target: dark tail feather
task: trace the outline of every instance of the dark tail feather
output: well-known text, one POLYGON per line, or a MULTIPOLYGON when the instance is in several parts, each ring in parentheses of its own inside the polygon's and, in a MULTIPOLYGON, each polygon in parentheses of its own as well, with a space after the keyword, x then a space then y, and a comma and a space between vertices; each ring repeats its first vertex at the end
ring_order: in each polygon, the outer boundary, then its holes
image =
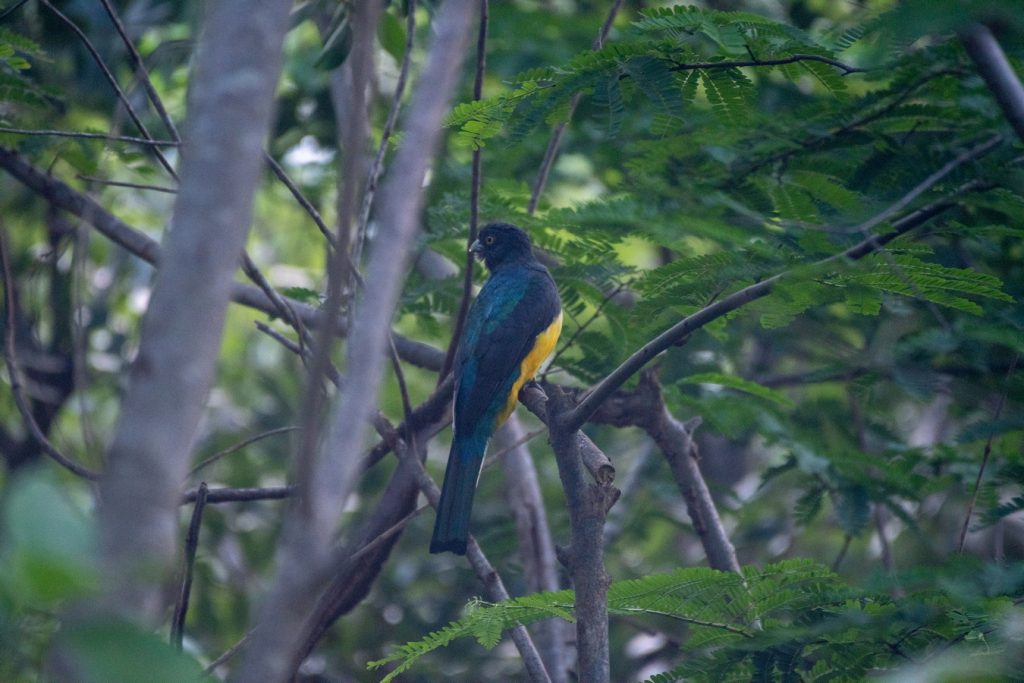
POLYGON ((472 443, 456 436, 452 444, 437 510, 434 529, 430 547, 430 553, 439 553, 448 551, 461 555, 465 554, 469 531, 469 525, 473 501, 478 477, 483 458, 483 449, 472 443))

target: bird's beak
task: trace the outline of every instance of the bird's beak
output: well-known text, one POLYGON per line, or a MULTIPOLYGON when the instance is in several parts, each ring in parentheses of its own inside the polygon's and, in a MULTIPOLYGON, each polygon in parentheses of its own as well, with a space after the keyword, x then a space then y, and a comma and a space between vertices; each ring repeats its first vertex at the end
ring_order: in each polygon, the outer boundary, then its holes
POLYGON ((481 243, 479 239, 477 239, 471 244, 468 251, 473 254, 478 254, 482 253, 483 249, 483 245, 481 243))

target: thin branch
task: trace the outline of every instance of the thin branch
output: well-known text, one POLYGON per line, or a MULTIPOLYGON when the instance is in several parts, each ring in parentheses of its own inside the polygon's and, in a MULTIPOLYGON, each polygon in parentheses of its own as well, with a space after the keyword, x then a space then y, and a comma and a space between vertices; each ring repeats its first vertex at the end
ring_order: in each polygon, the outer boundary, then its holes
POLYGON ((754 638, 753 634, 746 630, 726 623, 716 622, 701 619, 678 614, 643 608, 620 607, 615 609, 616 612, 624 612, 648 615, 657 615, 666 617, 689 624, 694 625, 723 630, 748 638, 754 638))
MULTIPOLYGON (((971 518, 976 505, 982 479, 990 456, 995 433, 989 435, 986 443, 976 479, 973 489, 971 501, 968 507, 963 524, 961 528, 958 541, 957 552, 962 555, 971 518)), ((999 399, 993 415, 993 421, 998 421, 1006 401, 1010 386, 1010 381, 1018 363, 1020 355, 1019 353, 1014 356, 1006 375, 1004 390, 999 399)))
POLYGON ((19 0, 15 4, 1 12, 0 13, 0 21, 2 21, 22 7, 29 0, 19 0))
POLYGON ((276 160, 268 152, 264 152, 264 157, 274 174, 286 187, 300 205, 312 219, 321 233, 332 247, 336 246, 336 239, 319 212, 276 160))
POLYGON ((122 181, 118 181, 82 175, 80 173, 77 177, 81 180, 92 183, 103 185, 161 192, 171 194, 177 194, 178 190, 175 188, 122 181))
POLYGON ((983 24, 974 24, 960 35, 966 49, 1018 136, 1024 141, 1024 87, 991 30, 983 24))
MULTIPOLYGON (((577 93, 572 96, 564 121, 558 124, 554 129, 550 138, 528 202, 527 213, 531 216, 535 211, 545 187, 551 169, 557 156, 559 146, 565 130, 575 111, 581 98, 581 94, 577 93)), ((592 46, 595 51, 602 48, 615 19, 623 4, 623 0, 614 0, 611 5, 600 30, 592 46)))
POLYGON ((809 54, 794 54, 784 58, 763 60, 759 59, 695 63, 674 63, 670 70, 676 71, 723 68, 755 67, 783 65, 806 61, 813 61, 827 64, 841 70, 844 75, 867 72, 867 69, 854 67, 837 60, 819 55, 809 54))
POLYGON ((100 0, 128 51, 137 74, 146 92, 151 103, 163 122, 167 130, 175 141, 180 141, 181 138, 175 125, 165 108, 161 99, 153 86, 147 70, 139 52, 129 37, 121 19, 109 0, 100 0))
MULTIPOLYGON (((46 7, 73 31, 80 39, 115 92, 120 102, 139 131, 145 139, 153 140, 153 137, 134 109, 129 99, 120 86, 118 82, 88 37, 80 27, 47 0, 38 0, 42 5, 46 7)), ((173 178, 177 179, 177 173, 157 145, 150 147, 160 163, 173 178)))
POLYGON ((180 651, 182 647, 185 620, 187 612, 194 572, 194 567, 198 545, 202 515, 207 501, 208 489, 206 482, 202 482, 198 488, 185 545, 183 578, 172 622, 170 637, 170 643, 180 651))
MULTIPOLYGON (((628 358, 615 370, 595 386, 577 407, 563 416, 566 426, 579 428, 608 396, 656 356, 707 324, 753 301, 768 295, 780 280, 789 276, 790 271, 784 271, 733 293, 678 322, 646 344, 628 358)), ((893 240, 957 204, 951 198, 945 198, 914 211, 893 223, 893 230, 881 236, 872 235, 844 251, 814 263, 811 267, 821 267, 837 261, 858 260, 880 249, 893 240)), ((962 153, 941 169, 942 176, 937 172, 928 178, 926 182, 937 182, 955 167, 977 158, 994 149, 1002 140, 1001 136, 996 136, 962 153)), ((975 181, 961 187, 954 195, 988 186, 975 181)), ((877 225, 893 214, 886 209, 880 216, 867 221, 865 225, 877 225)), ((907 193, 916 197, 923 191, 923 183, 907 193)), ((902 206, 908 204, 901 199, 896 203, 902 206)))
POLYGON ((241 450, 252 444, 267 438, 296 430, 297 428, 293 426, 287 426, 273 429, 257 434, 218 452, 202 461, 193 467, 189 472, 190 477, 199 471, 226 456, 241 450))
POLYGON ((377 152, 368 172, 357 228, 356 238, 352 248, 352 260, 356 265, 360 262, 369 222, 369 218, 380 176, 382 172, 385 155, 397 122, 412 60, 415 32, 416 0, 408 0, 406 8, 407 15, 406 24, 406 40, 403 57, 390 108, 382 132, 377 152))
POLYGON ((251 629, 237 642, 216 658, 204 669, 203 673, 208 675, 214 672, 216 668, 227 662, 245 646, 253 632, 251 629))
POLYGON ((0 127, 0 133, 28 136, 61 137, 80 139, 94 139, 115 142, 122 142, 154 147, 176 147, 181 144, 175 141, 161 140, 155 140, 147 138, 75 131, 70 131, 43 129, 28 129, 8 127, 0 127))
POLYGON ((15 284, 9 260, 9 251, 7 243, 6 230, 0 228, 0 265, 4 279, 6 319, 4 344, 5 350, 4 356, 13 398, 31 436, 45 453, 56 462, 79 477, 92 481, 98 481, 101 475, 75 462, 66 456, 51 443, 37 423, 23 392, 18 368, 15 332, 17 321, 17 301, 15 293, 15 284))
MULTIPOLYGON (((207 504, 215 504, 233 502, 248 502, 268 500, 280 500, 288 498, 296 492, 293 486, 272 486, 270 487, 236 488, 217 488, 209 489, 206 498, 207 504)), ((194 503, 198 497, 198 488, 184 492, 180 499, 180 504, 194 503)))
POLYGON ((847 533, 844 537, 844 542, 831 566, 831 569, 834 573, 838 571, 848 552, 853 538, 851 534, 847 533))
POLYGON ((578 325, 568 340, 556 352, 548 364, 549 368, 555 365, 560 356, 572 346, 576 340, 591 324, 597 320, 607 304, 625 288, 625 283, 619 283, 612 291, 604 297, 594 312, 582 325, 578 325))
MULTIPOLYGON (((356 197, 359 190, 362 153, 366 138, 367 112, 366 91, 373 65, 374 36, 381 7, 377 4, 353 5, 351 11, 355 39, 345 67, 351 74, 351 90, 346 111, 337 111, 336 115, 345 120, 342 143, 344 153, 338 186, 336 228, 332 250, 327 255, 327 285, 323 308, 328 323, 318 329, 307 365, 307 371, 301 403, 300 430, 294 445, 294 477, 303 494, 293 512, 297 521, 300 516, 308 526, 311 539, 326 540, 335 521, 320 513, 327 492, 315 482, 321 465, 316 462, 324 425, 324 407, 326 395, 323 389, 323 379, 328 376, 336 333, 334 329, 357 268, 349 259, 356 197)), ((351 307, 346 316, 352 321, 353 311, 351 307)), ((335 495, 344 495, 344 490, 338 490, 335 495)), ((344 482, 343 486, 351 486, 351 482, 344 482)))
MULTIPOLYGON (((469 230, 467 235, 462 295, 445 359, 437 380, 442 381, 451 370, 462 336, 471 301, 474 275, 475 255, 470 249, 477 238, 479 222, 479 202, 482 179, 482 148, 478 146, 473 149, 470 193, 469 230)), ((489 20, 489 0, 480 0, 480 12, 476 54, 476 65, 473 92, 473 101, 480 101, 486 65, 486 49, 489 20)))

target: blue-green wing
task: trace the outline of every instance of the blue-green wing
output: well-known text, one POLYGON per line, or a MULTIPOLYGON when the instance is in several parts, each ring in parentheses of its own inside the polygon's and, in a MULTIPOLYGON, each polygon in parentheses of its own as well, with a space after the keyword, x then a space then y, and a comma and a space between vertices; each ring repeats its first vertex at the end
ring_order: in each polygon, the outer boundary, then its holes
POLYGON ((483 438, 489 437, 497 414, 519 374, 520 364, 532 348, 537 336, 552 323, 560 310, 557 290, 549 274, 540 267, 526 267, 490 277, 471 308, 455 365, 455 431, 466 436, 482 428, 486 433, 483 438))

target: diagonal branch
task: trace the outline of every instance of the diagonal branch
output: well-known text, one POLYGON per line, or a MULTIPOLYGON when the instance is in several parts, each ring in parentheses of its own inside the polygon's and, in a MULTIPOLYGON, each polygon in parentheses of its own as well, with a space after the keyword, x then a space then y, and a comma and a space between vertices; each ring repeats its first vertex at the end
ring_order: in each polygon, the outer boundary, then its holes
POLYGON ((1024 87, 991 30, 983 24, 974 24, 960 35, 966 49, 1009 121, 1020 138, 1024 141, 1024 87))
POLYGON ((793 54, 788 57, 775 59, 759 59, 694 63, 682 63, 676 62, 670 70, 677 71, 723 68, 754 67, 773 66, 784 65, 807 61, 813 61, 823 63, 834 67, 842 71, 844 75, 867 72, 866 69, 851 66, 840 61, 819 55, 809 54, 793 54))

